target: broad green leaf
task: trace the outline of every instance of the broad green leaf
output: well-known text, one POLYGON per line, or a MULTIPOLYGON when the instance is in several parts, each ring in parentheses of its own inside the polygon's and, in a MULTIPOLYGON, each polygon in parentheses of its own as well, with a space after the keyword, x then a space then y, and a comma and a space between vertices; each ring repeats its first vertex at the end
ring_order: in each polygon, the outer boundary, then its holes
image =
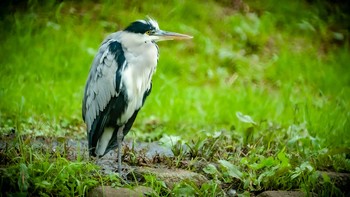
POLYGON ((218 174, 219 173, 215 166, 212 164, 208 164, 204 169, 203 167, 203 171, 208 174, 218 174))
POLYGON ((255 121, 248 115, 245 115, 240 112, 236 112, 236 115, 238 119, 242 122, 249 123, 256 125, 255 121))
POLYGON ((267 180, 268 180, 269 177, 271 177, 275 176, 276 172, 277 171, 273 168, 269 170, 264 172, 261 174, 260 175, 258 178, 258 182, 259 184, 267 180))
POLYGON ((238 167, 229 162, 225 160, 219 160, 218 162, 226 169, 229 175, 229 176, 240 179, 241 181, 243 174, 239 169, 238 171, 238 167))
POLYGON ((28 167, 23 163, 21 163, 20 166, 20 171, 18 179, 18 186, 21 192, 22 191, 27 191, 29 186, 29 181, 28 183, 29 176, 28 167))
POLYGON ((330 183, 331 181, 330 177, 325 173, 322 173, 323 181, 326 183, 330 183))
POLYGON ((295 171, 297 172, 293 172, 292 176, 291 174, 291 179, 293 180, 301 175, 301 171, 299 170, 295 171))
POLYGON ((306 169, 310 172, 314 170, 314 169, 308 161, 305 162, 300 165, 300 167, 302 170, 306 170, 306 169))
POLYGON ((52 187, 52 184, 46 180, 43 180, 43 181, 36 183, 36 186, 43 188, 48 188, 52 187))
POLYGON ((285 148, 283 148, 283 150, 279 152, 277 156, 278 158, 281 162, 281 167, 290 167, 290 164, 289 159, 285 153, 284 150, 285 152, 285 148))
POLYGON ((264 159, 259 163, 257 163, 249 165, 249 167, 253 169, 253 170, 257 170, 261 169, 265 167, 270 167, 278 164, 279 162, 280 161, 276 160, 272 157, 267 157, 269 158, 264 159))
POLYGON ((180 136, 168 135, 165 134, 159 141, 161 144, 167 147, 171 147, 178 143, 180 140, 181 142, 181 138, 180 136))

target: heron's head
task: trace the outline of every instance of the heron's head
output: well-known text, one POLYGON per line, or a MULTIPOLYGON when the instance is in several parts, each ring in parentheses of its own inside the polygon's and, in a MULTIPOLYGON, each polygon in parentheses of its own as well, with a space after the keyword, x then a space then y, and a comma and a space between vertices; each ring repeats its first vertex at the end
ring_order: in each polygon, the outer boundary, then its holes
POLYGON ((146 40, 153 41, 158 42, 156 41, 173 40, 177 40, 190 39, 193 37, 188 35, 172 32, 160 30, 158 23, 154 20, 150 18, 149 18, 145 20, 139 20, 132 23, 123 31, 125 31, 142 35, 145 39, 146 40))

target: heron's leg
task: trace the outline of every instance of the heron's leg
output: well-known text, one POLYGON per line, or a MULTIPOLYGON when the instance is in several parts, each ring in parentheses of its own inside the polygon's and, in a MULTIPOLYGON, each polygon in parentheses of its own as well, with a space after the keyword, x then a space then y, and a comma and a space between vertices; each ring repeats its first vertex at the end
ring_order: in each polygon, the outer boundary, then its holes
POLYGON ((122 175, 121 172, 121 153, 122 141, 124 136, 123 131, 124 130, 124 126, 122 126, 118 129, 117 138, 118 150, 117 154, 118 158, 118 172, 120 176, 122 175))
POLYGON ((101 164, 101 160, 102 156, 96 155, 95 160, 95 164, 98 165, 99 165, 100 162, 101 164))

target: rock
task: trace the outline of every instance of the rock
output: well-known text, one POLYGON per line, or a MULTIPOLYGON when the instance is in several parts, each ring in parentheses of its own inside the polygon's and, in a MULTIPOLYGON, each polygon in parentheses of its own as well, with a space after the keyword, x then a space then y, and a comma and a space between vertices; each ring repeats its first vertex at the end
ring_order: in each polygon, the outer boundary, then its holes
POLYGON ((334 185, 334 186, 338 188, 344 193, 349 193, 350 191, 350 173, 341 173, 331 172, 319 171, 320 175, 320 182, 322 185, 323 181, 323 175, 327 175, 330 179, 330 180, 334 185))
POLYGON ((259 197, 282 197, 280 196, 287 197, 303 197, 308 196, 317 197, 317 195, 313 193, 311 193, 308 195, 305 193, 301 191, 265 191, 256 196, 259 197))
POLYGON ((135 169, 135 173, 144 175, 146 174, 150 174, 154 175, 157 179, 164 181, 168 188, 172 189, 176 183, 178 183, 184 180, 188 180, 192 181, 199 187, 204 183, 208 181, 206 177, 200 174, 193 172, 185 170, 179 169, 156 168, 144 167, 138 167, 135 169))
POLYGON ((173 157, 174 155, 171 149, 164 146, 159 143, 161 142, 138 142, 136 143, 132 141, 125 141, 124 144, 125 144, 124 148, 126 148, 126 147, 130 150, 134 149, 137 152, 143 152, 146 158, 150 160, 157 156, 166 157, 173 157))
MULTIPOLYGON (((325 182, 324 181, 323 176, 327 175, 334 186, 340 189, 344 196, 348 196, 350 191, 350 186, 349 188, 350 182, 350 174, 348 173, 341 173, 331 172, 319 171, 319 178, 318 187, 319 187, 321 191, 323 186, 324 187, 325 182)), ((315 197, 318 195, 314 193, 312 193, 306 194, 306 193, 299 191, 266 191, 261 193, 256 197, 277 197, 281 196, 294 197, 298 197, 311 196, 315 197)))
POLYGON ((148 187, 143 186, 139 186, 132 188, 114 188, 110 186, 100 186, 98 187, 93 189, 89 192, 87 196, 90 197, 136 197, 147 196, 153 193, 154 193, 153 189, 148 187))

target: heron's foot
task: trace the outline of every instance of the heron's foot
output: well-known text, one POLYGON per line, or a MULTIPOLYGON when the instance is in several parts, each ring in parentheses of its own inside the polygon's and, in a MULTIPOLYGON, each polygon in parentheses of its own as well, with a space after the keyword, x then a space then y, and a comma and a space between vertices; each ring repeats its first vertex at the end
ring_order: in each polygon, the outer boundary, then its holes
POLYGON ((137 182, 142 182, 140 181, 144 180, 144 176, 137 172, 137 167, 133 166, 126 165, 127 167, 122 169, 122 173, 118 175, 122 180, 125 183, 129 184, 137 182))
MULTIPOLYGON (((130 173, 132 170, 132 168, 127 164, 122 164, 121 166, 120 175, 119 173, 120 178, 121 178, 126 181, 128 180, 128 177, 130 173)), ((119 170, 117 166, 116 172, 118 173, 119 170)))

